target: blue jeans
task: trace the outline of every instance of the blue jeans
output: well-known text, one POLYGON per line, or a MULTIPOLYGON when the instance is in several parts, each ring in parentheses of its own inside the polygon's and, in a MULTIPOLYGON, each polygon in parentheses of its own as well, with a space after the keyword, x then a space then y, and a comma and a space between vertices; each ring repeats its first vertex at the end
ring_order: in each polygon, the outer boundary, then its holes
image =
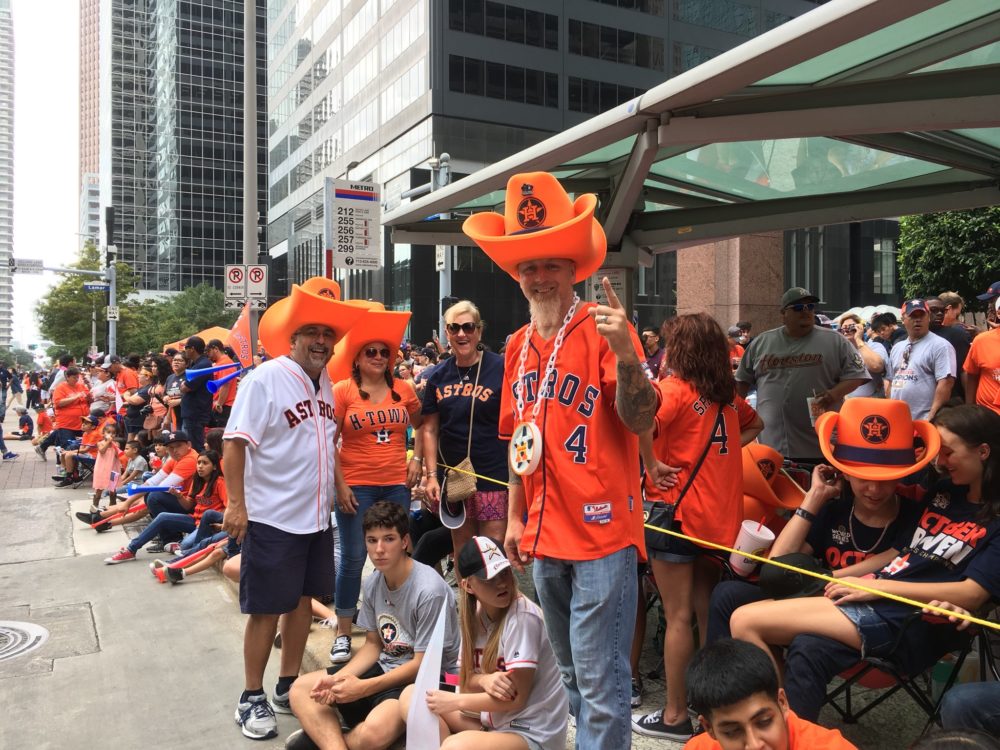
POLYGON ((158 514, 148 526, 134 539, 128 544, 128 548, 133 554, 154 538, 161 535, 185 533, 192 531, 195 527, 195 521, 192 515, 184 513, 165 513, 158 514))
POLYGON ((388 485, 384 486, 352 486, 351 489, 358 504, 356 514, 344 514, 337 505, 335 512, 340 543, 340 563, 336 571, 336 584, 334 596, 335 612, 338 617, 353 617, 357 611, 357 604, 360 592, 362 572, 366 556, 366 550, 362 525, 364 513, 376 502, 385 501, 394 502, 408 512, 410 500, 410 490, 404 485, 388 485))
POLYGON ((216 510, 205 510, 196 529, 185 537, 181 543, 181 549, 186 552, 191 552, 198 548, 203 547, 202 542, 207 539, 214 539, 217 541, 227 535, 224 532, 215 530, 211 525, 221 523, 223 519, 223 514, 216 510))
POLYGON ((721 582, 713 589, 710 600, 709 617, 705 641, 706 645, 713 643, 719 639, 732 637, 729 624, 732 614, 740 607, 750 603, 767 599, 758 585, 742 581, 731 580, 721 582))
POLYGON ((146 505, 150 515, 154 518, 162 513, 185 514, 190 514, 180 503, 177 497, 169 492, 158 491, 147 494, 145 499, 146 505))
POLYGON ((576 561, 547 558, 536 559, 533 564, 533 577, 538 597, 545 616, 546 629, 558 663, 569 698, 571 712, 577 719, 576 747, 588 750, 595 748, 627 748, 631 746, 631 669, 629 660, 637 602, 636 549, 630 546, 605 557, 586 561, 576 561))
POLYGON ((1000 735, 1000 682, 978 682, 956 685, 945 694, 941 709, 942 726, 946 729, 977 729, 995 736, 1000 735))

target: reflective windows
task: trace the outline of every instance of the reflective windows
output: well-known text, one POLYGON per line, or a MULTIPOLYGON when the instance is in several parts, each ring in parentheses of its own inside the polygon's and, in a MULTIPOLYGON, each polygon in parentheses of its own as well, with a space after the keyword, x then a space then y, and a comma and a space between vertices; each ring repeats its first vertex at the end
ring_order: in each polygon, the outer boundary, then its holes
POLYGON ((449 89, 454 92, 551 108, 559 108, 558 74, 455 55, 449 55, 449 89))
POLYGON ((558 16, 489 0, 449 0, 448 9, 449 29, 530 46, 554 50, 558 50, 558 16))
POLYGON ((664 71, 664 42, 662 38, 587 22, 570 18, 568 22, 568 41, 570 53, 592 58, 660 71, 664 71))

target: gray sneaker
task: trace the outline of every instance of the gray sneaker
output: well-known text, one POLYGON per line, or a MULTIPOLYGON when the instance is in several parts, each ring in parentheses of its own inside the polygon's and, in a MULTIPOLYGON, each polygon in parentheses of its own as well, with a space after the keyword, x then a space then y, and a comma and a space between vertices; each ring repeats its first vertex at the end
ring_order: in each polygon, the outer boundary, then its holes
POLYGON ((299 729, 291 734, 287 739, 284 746, 285 750, 319 750, 319 746, 315 744, 303 730, 299 729))
POLYGON ((350 660, 351 654, 351 638, 348 636, 338 636, 335 640, 330 652, 330 662, 336 664, 344 663, 350 660))
POLYGON ((286 714, 292 714, 293 712, 290 705, 290 696, 289 692, 283 693, 279 693, 276 685, 271 702, 275 713, 286 714))
POLYGON ((274 709, 265 695, 251 696, 248 701, 238 703, 235 714, 235 722, 241 729, 243 735, 251 739, 262 740, 277 736, 278 730, 274 709))

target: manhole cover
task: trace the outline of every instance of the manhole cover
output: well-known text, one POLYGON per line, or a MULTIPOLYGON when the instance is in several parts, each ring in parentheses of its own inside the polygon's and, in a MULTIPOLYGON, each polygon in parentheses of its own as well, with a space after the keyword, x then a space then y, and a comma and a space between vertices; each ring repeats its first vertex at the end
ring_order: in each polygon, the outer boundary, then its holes
POLYGON ((45 628, 31 623, 12 621, 0 621, 0 661, 4 661, 29 652, 38 648, 45 643, 49 636, 49 631, 45 628))

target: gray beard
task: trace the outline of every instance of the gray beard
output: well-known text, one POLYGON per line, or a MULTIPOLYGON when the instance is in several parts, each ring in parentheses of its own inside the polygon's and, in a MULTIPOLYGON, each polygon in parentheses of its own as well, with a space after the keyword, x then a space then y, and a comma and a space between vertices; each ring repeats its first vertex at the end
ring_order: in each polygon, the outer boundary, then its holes
POLYGON ((553 296, 549 298, 541 300, 529 300, 530 317, 534 321, 536 328, 545 329, 557 329, 561 325, 564 314, 562 300, 557 296, 553 296))

